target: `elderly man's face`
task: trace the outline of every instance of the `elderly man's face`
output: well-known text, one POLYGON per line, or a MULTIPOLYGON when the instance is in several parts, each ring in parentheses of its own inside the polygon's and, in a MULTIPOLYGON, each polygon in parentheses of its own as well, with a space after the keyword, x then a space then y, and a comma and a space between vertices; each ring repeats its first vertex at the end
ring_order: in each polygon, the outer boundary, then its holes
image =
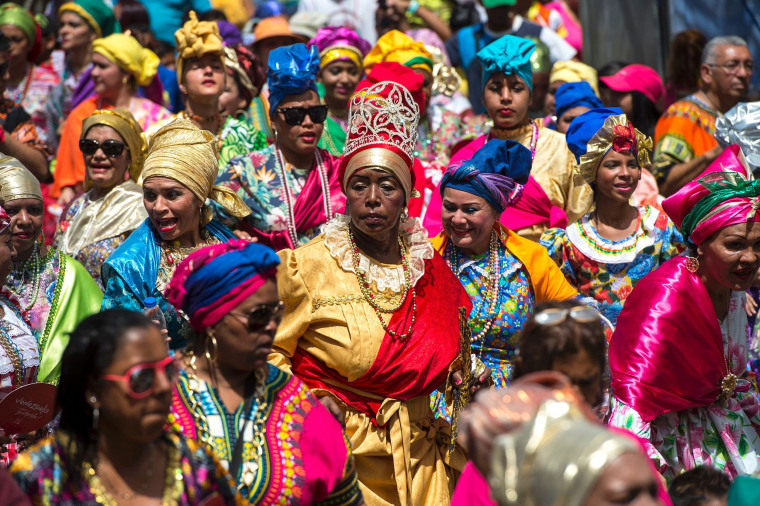
POLYGON ((717 49, 714 61, 703 64, 701 71, 702 80, 712 92, 721 97, 738 101, 746 96, 748 91, 753 72, 753 59, 748 47, 732 45, 720 45, 717 49))

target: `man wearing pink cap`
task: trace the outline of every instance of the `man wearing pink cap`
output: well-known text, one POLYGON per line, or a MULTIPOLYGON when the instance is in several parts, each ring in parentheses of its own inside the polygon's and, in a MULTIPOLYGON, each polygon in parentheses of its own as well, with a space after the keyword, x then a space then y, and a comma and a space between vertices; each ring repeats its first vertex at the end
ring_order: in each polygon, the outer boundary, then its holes
POLYGON ((720 151, 714 136, 716 118, 726 112, 744 98, 748 91, 754 68, 752 56, 746 42, 739 37, 726 36, 711 39, 703 49, 700 73, 702 90, 672 104, 658 122, 655 135, 654 173, 658 180, 662 195, 671 195, 699 174, 716 158, 720 151))

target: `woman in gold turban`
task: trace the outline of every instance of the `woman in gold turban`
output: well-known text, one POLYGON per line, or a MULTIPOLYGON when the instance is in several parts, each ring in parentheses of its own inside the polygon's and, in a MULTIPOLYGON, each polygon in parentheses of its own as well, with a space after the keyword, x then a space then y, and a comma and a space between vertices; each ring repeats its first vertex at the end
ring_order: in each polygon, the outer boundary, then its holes
POLYGON ((145 298, 155 297, 166 318, 172 348, 180 348, 195 338, 195 334, 183 314, 177 311, 165 298, 164 293, 176 267, 187 255, 203 246, 227 241, 234 236, 225 226, 212 219, 205 202, 209 199, 225 209, 228 214, 242 218, 251 211, 232 191, 214 185, 218 167, 215 137, 210 132, 200 129, 187 119, 177 119, 158 131, 151 140, 143 168, 143 201, 148 217, 110 257, 102 267, 101 274, 105 292, 103 309, 121 308, 142 312, 145 298))
POLYGON ((73 200, 62 214, 56 233, 54 245, 83 264, 102 289, 100 273, 102 264, 148 216, 142 202, 142 190, 138 183, 145 155, 145 148, 142 130, 130 112, 122 109, 96 111, 84 121, 79 147, 86 166, 85 192, 73 200))
POLYGON ((84 120, 97 110, 118 108, 128 110, 144 131, 154 123, 171 116, 170 112, 160 105, 147 99, 136 96, 138 86, 149 85, 157 73, 159 58, 151 51, 142 47, 135 38, 129 35, 116 33, 104 38, 96 39, 93 44, 93 61, 92 78, 95 84, 95 95, 84 101, 72 111, 65 123, 58 151, 54 182, 49 194, 65 204, 71 201, 78 192, 82 190, 85 179, 85 163, 78 148, 84 120))
POLYGON ((39 182, 17 159, 3 156, 0 160, 0 204, 14 220, 12 230, 12 244, 16 252, 13 269, 5 285, 17 296, 22 309, 27 315, 38 342, 42 358, 37 376, 39 381, 56 383, 60 373, 60 359, 68 341, 68 335, 83 318, 98 311, 102 297, 102 292, 86 270, 75 260, 58 250, 44 245, 42 234, 43 216, 43 201, 39 182))
POLYGON ((176 65, 180 91, 183 96, 185 109, 169 119, 159 122, 146 132, 148 140, 156 132, 175 118, 189 119, 195 126, 213 133, 217 144, 219 166, 224 167, 228 161, 234 157, 252 152, 266 147, 266 136, 246 122, 227 114, 221 115, 222 108, 219 99, 225 90, 226 76, 226 68, 241 68, 236 52, 225 48, 216 22, 198 21, 195 11, 191 11, 189 20, 175 34, 177 57, 176 65))

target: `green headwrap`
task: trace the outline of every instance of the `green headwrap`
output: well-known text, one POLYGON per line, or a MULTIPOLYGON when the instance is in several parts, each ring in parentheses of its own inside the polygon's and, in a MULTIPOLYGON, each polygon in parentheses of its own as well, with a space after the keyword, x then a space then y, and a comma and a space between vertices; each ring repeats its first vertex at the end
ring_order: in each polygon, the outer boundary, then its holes
POLYGON ((0 5, 0 25, 11 25, 16 26, 22 30, 29 41, 30 45, 34 45, 37 37, 37 27, 34 19, 29 12, 17 4, 9 2, 0 5))
POLYGON ((59 18, 63 12, 70 11, 80 16, 96 34, 98 38, 103 38, 115 33, 121 33, 120 26, 114 15, 113 10, 107 6, 103 0, 75 0, 62 4, 58 11, 59 18))
MULTIPOLYGON (((743 213, 744 222, 753 220, 760 205, 760 180, 746 179, 739 172, 715 172, 706 175, 696 181, 711 192, 701 198, 683 220, 680 229, 684 238, 690 238, 698 226, 728 209, 738 213, 743 213), (730 199, 747 198, 751 200, 744 205, 740 202, 729 202, 730 199)), ((713 234, 707 233, 708 237, 713 234)))

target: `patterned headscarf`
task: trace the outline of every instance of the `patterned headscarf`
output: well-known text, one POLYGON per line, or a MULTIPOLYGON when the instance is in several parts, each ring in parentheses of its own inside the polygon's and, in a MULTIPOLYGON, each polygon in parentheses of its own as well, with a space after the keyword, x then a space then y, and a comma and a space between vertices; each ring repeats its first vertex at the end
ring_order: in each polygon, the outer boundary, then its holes
MULTIPOLYGON (((252 212, 238 195, 228 188, 214 185, 218 171, 218 163, 215 145, 216 140, 214 135, 207 131, 201 130, 188 119, 176 119, 159 130, 151 139, 143 169, 143 182, 153 177, 165 177, 175 180, 187 188, 203 203, 208 199, 214 200, 233 216, 241 219, 252 212)), ((204 224, 212 219, 207 208, 202 220, 204 224)))
POLYGON ((482 80, 484 87, 491 75, 500 72, 509 75, 515 75, 521 78, 532 92, 533 87, 531 57, 537 46, 530 40, 512 35, 505 35, 488 45, 477 53, 483 69, 482 80))
POLYGON ((136 182, 138 181, 141 173, 145 157, 146 145, 142 129, 133 116, 128 110, 122 109, 112 109, 110 110, 97 110, 84 120, 81 132, 81 139, 85 138, 88 131, 93 127, 99 125, 104 125, 113 128, 124 140, 129 150, 131 161, 128 171, 131 179, 136 182))
POLYGON ((530 151, 520 143, 510 140, 504 140, 492 139, 476 152, 469 160, 449 166, 440 183, 440 191, 442 196, 446 187, 466 192, 483 198, 499 213, 503 212, 508 205, 512 205, 519 199, 523 185, 527 183, 532 163, 532 159, 530 151))
POLYGON ((280 261, 276 253, 269 247, 243 240, 233 240, 225 243, 208 246, 191 253, 178 265, 168 286, 166 294, 170 303, 188 315, 192 328, 197 332, 201 332, 219 322, 223 317, 256 292, 267 280, 275 278, 276 268, 280 261))

